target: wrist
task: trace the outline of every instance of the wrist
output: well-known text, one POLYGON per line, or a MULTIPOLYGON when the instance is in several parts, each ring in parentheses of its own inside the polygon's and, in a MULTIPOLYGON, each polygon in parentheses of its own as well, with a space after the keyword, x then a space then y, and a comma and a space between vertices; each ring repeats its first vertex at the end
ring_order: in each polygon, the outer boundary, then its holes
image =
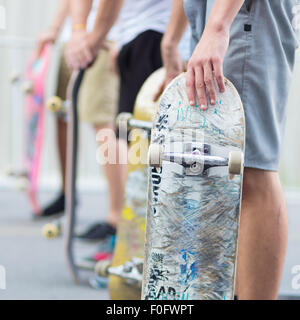
POLYGON ((86 31, 86 24, 84 23, 77 23, 73 25, 72 26, 72 30, 73 32, 82 31, 86 31))
POLYGON ((167 52, 165 53, 170 52, 171 52, 177 49, 178 45, 178 42, 174 41, 171 41, 173 40, 167 37, 164 37, 161 43, 161 47, 162 51, 167 52))
POLYGON ((207 24, 207 28, 216 33, 228 33, 230 31, 231 23, 224 21, 216 20, 212 19, 214 20, 210 20, 207 24))
POLYGON ((55 25, 53 25, 49 27, 48 31, 50 31, 50 32, 55 34, 57 36, 58 35, 60 31, 60 27, 55 25))
POLYGON ((90 34, 90 38, 92 39, 93 44, 97 47, 101 47, 102 43, 105 41, 105 37, 101 31, 101 30, 94 29, 90 34))

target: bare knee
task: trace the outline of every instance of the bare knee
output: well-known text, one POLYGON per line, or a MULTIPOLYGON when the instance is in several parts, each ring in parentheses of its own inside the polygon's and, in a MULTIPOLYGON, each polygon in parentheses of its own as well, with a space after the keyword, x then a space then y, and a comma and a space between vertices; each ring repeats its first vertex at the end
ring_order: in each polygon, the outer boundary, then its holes
POLYGON ((273 172, 249 168, 245 168, 243 186, 243 200, 247 202, 249 200, 252 204, 254 200, 254 202, 263 206, 273 206, 284 205, 284 198, 279 176, 277 172, 273 172))

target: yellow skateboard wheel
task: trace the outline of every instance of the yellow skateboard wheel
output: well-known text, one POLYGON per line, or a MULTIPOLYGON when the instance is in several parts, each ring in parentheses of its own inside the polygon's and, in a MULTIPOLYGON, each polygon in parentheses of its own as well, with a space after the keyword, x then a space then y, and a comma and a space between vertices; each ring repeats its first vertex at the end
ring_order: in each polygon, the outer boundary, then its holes
POLYGON ((101 261, 97 263, 95 267, 95 272, 98 276, 103 277, 105 278, 109 276, 109 269, 111 266, 111 262, 109 261, 101 261))
POLYGON ((52 112, 57 112, 62 109, 62 103, 63 105, 62 99, 56 96, 53 97, 47 100, 46 105, 47 109, 51 111, 52 112))
POLYGON ((60 228, 56 225, 52 223, 51 223, 44 225, 42 232, 43 236, 47 239, 52 239, 57 238, 60 232, 60 228))

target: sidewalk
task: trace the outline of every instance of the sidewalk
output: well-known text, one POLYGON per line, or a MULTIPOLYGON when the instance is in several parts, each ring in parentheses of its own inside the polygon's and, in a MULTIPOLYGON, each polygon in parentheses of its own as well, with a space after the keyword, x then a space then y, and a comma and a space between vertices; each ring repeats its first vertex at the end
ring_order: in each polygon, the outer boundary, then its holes
MULTIPOLYGON (((97 291, 89 287, 87 281, 90 274, 82 271, 82 284, 75 286, 65 263, 63 238, 50 241, 43 238, 41 234, 41 229, 44 224, 43 222, 32 222, 29 215, 30 209, 24 194, 13 191, 0 191, 0 264, 6 268, 7 277, 6 281, 7 287, 6 291, 0 290, 0 300, 9 299, 109 299, 107 290, 97 291)), ((289 242, 288 251, 281 288, 281 294, 292 296, 300 296, 300 289, 292 290, 292 280, 295 275, 292 274, 292 267, 300 264, 300 199, 288 200, 289 220, 289 242)), ((80 225, 86 225, 94 220, 104 218, 107 207, 106 193, 80 194, 79 213, 80 225)), ((41 198, 46 202, 53 198, 54 194, 44 193, 41 198)), ((88 250, 93 251, 92 247, 88 250)))

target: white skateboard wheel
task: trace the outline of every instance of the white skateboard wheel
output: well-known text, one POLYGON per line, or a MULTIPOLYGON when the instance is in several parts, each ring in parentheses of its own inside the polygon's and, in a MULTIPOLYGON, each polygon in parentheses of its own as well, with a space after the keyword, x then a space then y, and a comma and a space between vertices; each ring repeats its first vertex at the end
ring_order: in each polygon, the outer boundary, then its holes
POLYGON ((43 227, 42 232, 43 236, 47 239, 53 239, 58 237, 60 232, 60 227, 52 223, 48 223, 50 224, 47 224, 43 227))
POLYGON ((243 170, 244 162, 244 157, 242 152, 238 151, 232 151, 234 152, 230 152, 229 157, 228 169, 230 175, 238 175, 242 174, 243 170))
POLYGON ((109 276, 109 269, 111 266, 111 262, 109 261, 101 261, 97 263, 95 267, 95 272, 98 276, 103 277, 105 278, 109 276))
POLYGON ((54 96, 47 100, 46 105, 47 109, 50 111, 55 113, 62 109, 62 103, 63 105, 62 99, 56 96, 54 96))
POLYGON ((150 167, 154 167, 158 168, 161 167, 162 163, 162 149, 161 145, 157 144, 152 144, 149 146, 148 155, 148 164, 150 167))
POLYGON ((6 167, 4 174, 7 176, 14 176, 15 172, 12 167, 8 167, 7 169, 6 167))
POLYGON ((16 72, 11 74, 10 79, 11 83, 15 83, 21 80, 21 77, 20 73, 16 72))
POLYGON ((34 89, 34 86, 32 82, 30 81, 26 81, 23 86, 23 91, 25 94, 29 94, 33 93, 34 89))
POLYGON ((130 113, 122 113, 120 114, 119 114, 116 120, 117 125, 119 128, 120 132, 128 132, 129 126, 129 122, 131 118, 132 120, 133 115, 130 113))
POLYGON ((16 187, 17 187, 17 190, 22 191, 26 191, 29 187, 29 182, 28 178, 24 177, 18 179, 16 187))

